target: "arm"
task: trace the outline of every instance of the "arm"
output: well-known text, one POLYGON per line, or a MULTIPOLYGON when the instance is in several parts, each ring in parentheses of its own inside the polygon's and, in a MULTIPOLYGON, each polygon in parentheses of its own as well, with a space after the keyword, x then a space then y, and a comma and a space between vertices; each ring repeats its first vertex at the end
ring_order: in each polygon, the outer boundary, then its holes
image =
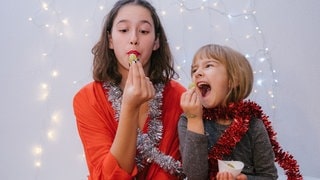
MULTIPOLYGON (((136 150, 137 138, 137 130, 139 126, 142 127, 145 123, 145 119, 143 115, 139 115, 139 112, 141 112, 143 104, 153 98, 155 94, 155 90, 150 80, 145 76, 143 66, 138 60, 136 63, 132 63, 130 67, 123 92, 121 106, 118 129, 117 129, 114 141, 111 146, 110 150, 117 160, 120 166, 129 173, 131 173, 134 167, 135 163, 136 150)), ((143 110, 142 113, 146 113, 143 110)))
POLYGON ((137 131, 139 116, 139 112, 140 106, 154 96, 154 89, 149 79, 145 77, 141 63, 137 62, 130 67, 128 78, 126 84, 122 98, 122 102, 118 124, 114 118, 114 111, 109 102, 106 102, 106 97, 101 87, 101 86, 85 90, 75 96, 74 107, 80 136, 84 146, 91 179, 104 179, 120 177, 123 175, 127 178, 136 174, 135 160, 137 131))
POLYGON ((180 145, 180 149, 182 156, 182 160, 183 170, 184 172, 187 176, 189 180, 196 180, 207 179, 208 177, 208 149, 207 151, 208 141, 207 136, 203 134, 200 134, 187 130, 187 119, 183 114, 180 118, 178 125, 178 130, 180 145))
POLYGON ((268 179, 277 179, 277 170, 275 164, 275 158, 271 143, 270 142, 268 134, 262 121, 258 119, 253 119, 251 123, 250 124, 250 136, 252 137, 253 155, 253 161, 255 174, 254 176, 250 175, 248 175, 248 179, 257 179, 261 180, 268 179))
POLYGON ((183 170, 189 179, 205 179, 208 175, 208 154, 207 145, 208 141, 206 136, 204 134, 204 124, 202 120, 202 106, 194 87, 183 93, 181 97, 180 104, 185 116, 181 116, 178 126, 178 130, 180 143, 180 148, 182 155, 182 162, 183 170))
POLYGON ((131 179, 137 172, 135 169, 132 173, 128 173, 120 167, 115 157, 110 152, 110 148, 114 139, 115 134, 117 127, 117 123, 114 119, 114 113, 111 105, 107 102, 106 97, 99 83, 92 83, 79 91, 74 98, 73 106, 77 124, 78 131, 82 142, 91 180, 114 179, 131 179))

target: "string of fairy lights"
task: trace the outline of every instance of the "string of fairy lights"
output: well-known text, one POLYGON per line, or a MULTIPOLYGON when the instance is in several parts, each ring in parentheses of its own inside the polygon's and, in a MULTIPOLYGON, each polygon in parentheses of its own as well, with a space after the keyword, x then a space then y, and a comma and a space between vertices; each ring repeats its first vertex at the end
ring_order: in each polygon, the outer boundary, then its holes
MULTIPOLYGON (((244 54, 251 63, 254 70, 255 78, 255 82, 253 92, 250 98, 260 101, 271 117, 275 112, 275 95, 274 90, 278 82, 276 78, 276 71, 273 67, 272 63, 271 52, 267 46, 263 31, 256 17, 255 0, 241 0, 236 2, 228 0, 177 0, 173 1, 155 0, 149 2, 151 2, 157 9, 167 33, 168 38, 175 57, 175 67, 180 76, 181 83, 187 86, 190 81, 189 69, 193 53, 202 45, 206 43, 218 43, 231 46, 244 54)), ((34 26, 44 33, 47 38, 53 40, 48 44, 44 41, 44 48, 39 56, 39 62, 52 56, 56 53, 58 41, 74 39, 87 42, 88 38, 92 42, 96 41, 101 29, 103 18, 115 1, 101 0, 94 2, 95 7, 93 8, 90 16, 84 19, 70 19, 67 12, 61 12, 61 7, 57 6, 57 0, 39 1, 34 14, 26 18, 30 25, 34 26), (79 23, 85 28, 80 30, 72 25, 79 23), (69 29, 77 29, 80 33, 71 33, 69 29)), ((58 134, 58 124, 61 124, 64 115, 58 109, 46 113, 49 118, 44 121, 50 121, 45 134, 38 135, 43 137, 38 144, 31 147, 34 158, 34 166, 40 171, 43 164, 43 156, 45 156, 45 144, 57 140, 58 134)), ((51 80, 39 84, 39 100, 46 103, 50 106, 49 102, 55 102, 51 98, 54 87, 51 82, 58 78, 62 78, 59 72, 59 66, 54 62, 48 62, 52 65, 50 73, 51 80)), ((70 86, 76 88, 80 87, 88 80, 87 76, 80 79, 74 79, 70 86)), ((83 155, 76 154, 81 158, 84 160, 83 155)), ((53 61, 58 61, 56 60, 48 58, 53 61)))

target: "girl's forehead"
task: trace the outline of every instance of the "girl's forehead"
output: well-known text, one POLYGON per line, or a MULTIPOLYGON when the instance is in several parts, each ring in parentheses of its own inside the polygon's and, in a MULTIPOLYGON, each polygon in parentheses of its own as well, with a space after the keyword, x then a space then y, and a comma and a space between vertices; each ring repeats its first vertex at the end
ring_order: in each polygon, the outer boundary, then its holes
POLYGON ((129 20, 146 21, 152 23, 153 23, 151 12, 146 8, 140 5, 132 4, 128 4, 120 8, 115 18, 115 21, 129 20))
POLYGON ((212 57, 197 57, 195 58, 194 59, 193 64, 199 64, 211 62, 216 62, 220 61, 212 57))

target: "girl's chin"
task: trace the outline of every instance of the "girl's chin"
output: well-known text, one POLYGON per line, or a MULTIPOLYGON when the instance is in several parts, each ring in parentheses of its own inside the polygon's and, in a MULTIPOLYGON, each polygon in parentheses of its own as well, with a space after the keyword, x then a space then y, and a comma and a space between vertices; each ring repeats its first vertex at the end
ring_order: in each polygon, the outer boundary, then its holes
POLYGON ((212 108, 212 104, 207 101, 203 99, 201 99, 201 103, 203 107, 208 109, 211 108, 212 108))
POLYGON ((201 101, 202 106, 208 109, 211 108, 215 108, 216 106, 217 105, 213 102, 211 102, 215 99, 213 97, 211 98, 208 96, 204 97, 202 97, 200 101, 201 101))

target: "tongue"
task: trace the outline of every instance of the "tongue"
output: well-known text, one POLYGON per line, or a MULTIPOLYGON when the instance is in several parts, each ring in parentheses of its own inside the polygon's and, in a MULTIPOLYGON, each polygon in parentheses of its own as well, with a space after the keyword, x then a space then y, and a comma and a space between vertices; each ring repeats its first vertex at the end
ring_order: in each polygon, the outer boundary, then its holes
POLYGON ((204 86, 200 86, 202 87, 200 88, 202 96, 204 97, 210 89, 211 88, 207 85, 202 85, 204 86))

